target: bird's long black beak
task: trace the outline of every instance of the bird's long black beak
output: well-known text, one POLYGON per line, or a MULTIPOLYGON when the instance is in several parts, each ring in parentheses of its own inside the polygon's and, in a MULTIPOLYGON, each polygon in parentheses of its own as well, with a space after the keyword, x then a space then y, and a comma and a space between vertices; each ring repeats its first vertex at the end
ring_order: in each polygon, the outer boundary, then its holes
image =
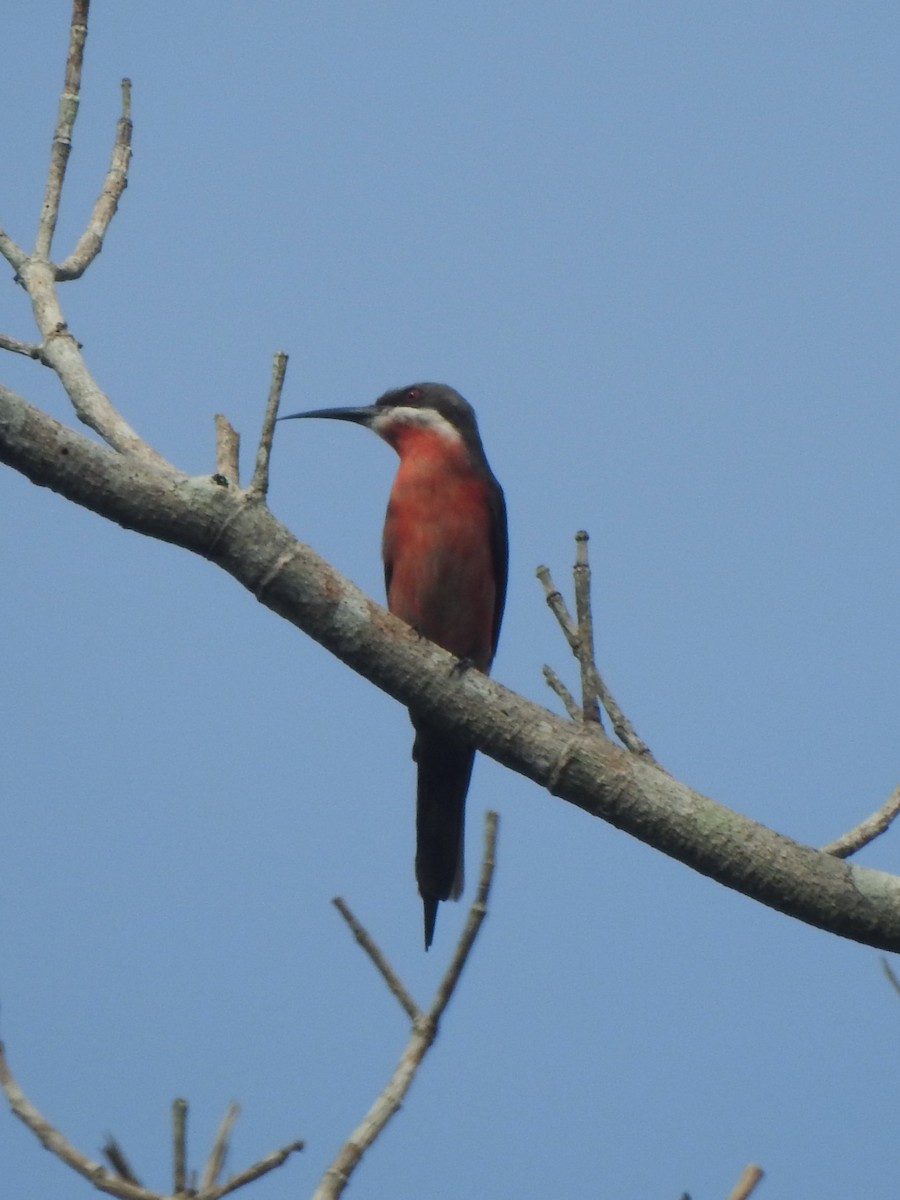
POLYGON ((367 426, 371 424, 378 410, 374 405, 358 407, 328 408, 319 410, 301 412, 278 417, 279 420, 306 418, 323 418, 343 420, 367 426))

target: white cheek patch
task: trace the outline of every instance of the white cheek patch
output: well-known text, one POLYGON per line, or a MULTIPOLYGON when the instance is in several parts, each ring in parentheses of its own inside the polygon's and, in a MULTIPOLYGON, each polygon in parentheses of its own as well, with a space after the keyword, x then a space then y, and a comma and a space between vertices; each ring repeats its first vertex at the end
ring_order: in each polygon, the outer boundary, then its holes
POLYGON ((404 427, 416 426, 445 438, 448 442, 461 443, 462 439, 456 428, 435 409, 397 406, 376 415, 371 426, 374 432, 383 438, 392 431, 404 427))

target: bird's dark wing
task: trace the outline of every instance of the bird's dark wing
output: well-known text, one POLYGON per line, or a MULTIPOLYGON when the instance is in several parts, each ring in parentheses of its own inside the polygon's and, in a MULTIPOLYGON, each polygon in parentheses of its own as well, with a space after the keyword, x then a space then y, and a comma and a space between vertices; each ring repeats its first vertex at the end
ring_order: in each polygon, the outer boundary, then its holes
POLYGON ((506 506, 503 492, 498 482, 492 478, 492 485, 490 489, 491 527, 491 553, 494 564, 496 585, 492 640, 492 654, 496 651, 506 598, 508 571, 508 539, 506 506))

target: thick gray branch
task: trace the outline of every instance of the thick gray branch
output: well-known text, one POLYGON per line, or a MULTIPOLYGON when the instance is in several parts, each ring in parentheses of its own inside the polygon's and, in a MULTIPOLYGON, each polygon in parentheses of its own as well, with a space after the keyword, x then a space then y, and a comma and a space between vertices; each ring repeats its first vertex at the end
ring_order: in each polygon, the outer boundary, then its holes
POLYGON ((116 453, 55 422, 6 389, 0 388, 0 459, 37 483, 126 527, 184 547, 218 564, 276 613, 297 626, 378 687, 447 728, 463 733, 482 751, 560 797, 605 820, 706 875, 784 913, 843 936, 889 951, 900 952, 900 878, 842 861, 776 833, 704 797, 590 729, 579 727, 516 695, 477 671, 453 672, 454 658, 423 640, 352 585, 281 525, 262 503, 209 477, 191 478, 171 475, 140 455, 116 453))

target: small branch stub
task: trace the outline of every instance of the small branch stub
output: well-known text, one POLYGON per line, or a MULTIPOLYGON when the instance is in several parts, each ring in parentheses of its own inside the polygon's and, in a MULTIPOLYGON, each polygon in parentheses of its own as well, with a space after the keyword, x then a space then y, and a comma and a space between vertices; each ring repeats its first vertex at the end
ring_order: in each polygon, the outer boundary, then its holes
POLYGON ((215 417, 216 449, 216 475, 232 486, 239 487, 239 459, 240 435, 232 426, 225 416, 217 413, 215 417))
POLYGON ((764 1176, 763 1170, 758 1166, 751 1163, 745 1167, 736 1185, 729 1194, 727 1200, 747 1200, 764 1176))
POLYGON ((900 812, 900 785, 898 785, 881 807, 852 829, 821 848, 822 852, 840 858, 847 858, 887 831, 900 812))

